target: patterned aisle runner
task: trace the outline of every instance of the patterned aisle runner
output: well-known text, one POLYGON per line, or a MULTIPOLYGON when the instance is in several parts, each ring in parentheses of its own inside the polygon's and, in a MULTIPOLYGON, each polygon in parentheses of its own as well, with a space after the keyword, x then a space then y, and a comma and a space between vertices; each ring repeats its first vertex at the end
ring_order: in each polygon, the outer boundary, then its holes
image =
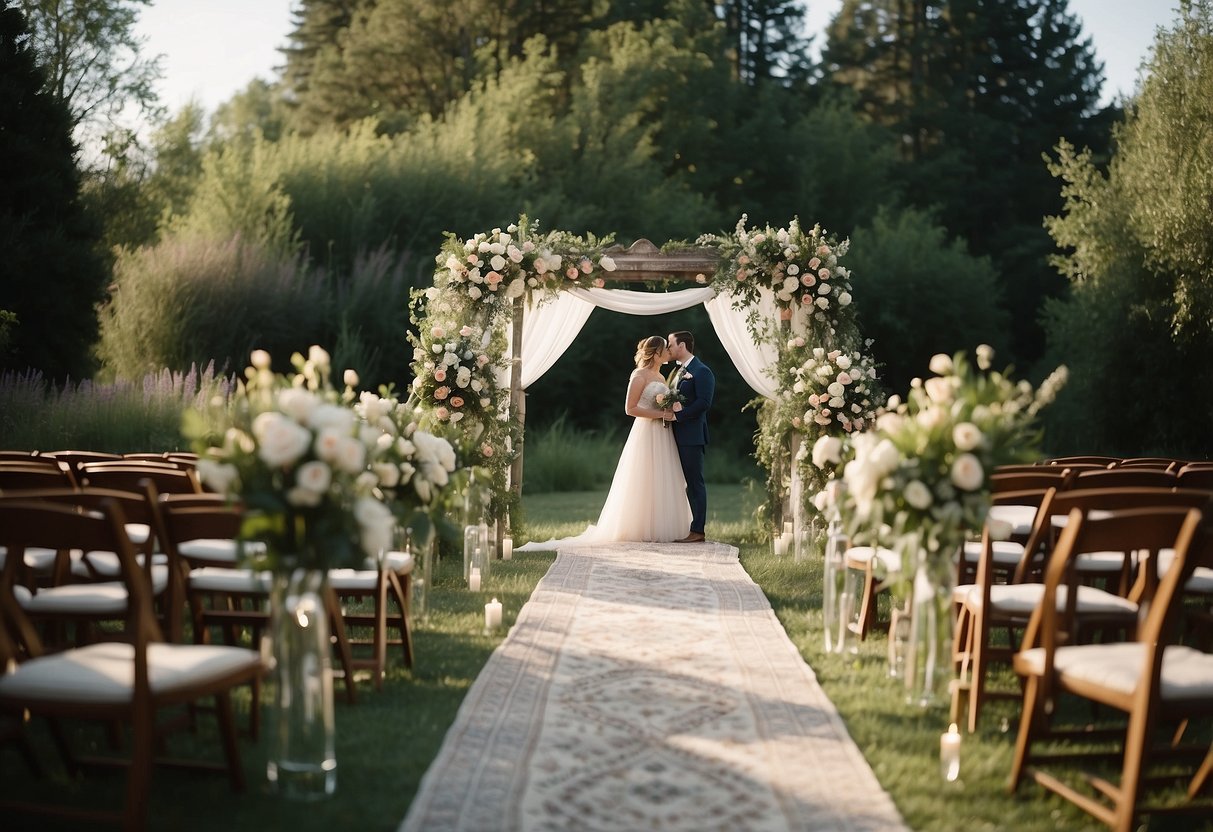
POLYGON ((561 553, 472 687, 401 828, 403 832, 518 830, 522 832, 585 832, 803 830, 894 830, 907 828, 759 590, 739 563, 735 547, 711 544, 610 544, 561 553))

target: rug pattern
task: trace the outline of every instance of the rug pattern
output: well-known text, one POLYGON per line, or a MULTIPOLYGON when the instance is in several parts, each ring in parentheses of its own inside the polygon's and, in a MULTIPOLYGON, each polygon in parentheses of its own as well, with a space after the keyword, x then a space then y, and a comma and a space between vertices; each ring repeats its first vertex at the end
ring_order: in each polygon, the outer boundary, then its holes
POLYGON ((516 624, 473 685, 402 826, 402 832, 426 830, 518 830, 522 832, 605 832, 617 830, 772 830, 894 830, 907 828, 761 593, 738 562, 735 547, 710 543, 701 545, 609 544, 562 552, 519 615, 516 624))

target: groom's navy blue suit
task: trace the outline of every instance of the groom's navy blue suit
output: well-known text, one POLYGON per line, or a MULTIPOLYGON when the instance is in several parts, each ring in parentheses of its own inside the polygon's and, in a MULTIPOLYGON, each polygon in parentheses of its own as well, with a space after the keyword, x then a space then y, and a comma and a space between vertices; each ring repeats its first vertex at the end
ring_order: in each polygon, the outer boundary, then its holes
POLYGON ((678 389, 685 399, 682 409, 677 413, 672 428, 687 486, 686 491, 692 514, 690 532, 702 534, 705 528, 707 499, 704 471, 705 448, 708 441, 707 412, 713 401, 715 384, 714 373, 695 356, 685 366, 678 382, 678 389))

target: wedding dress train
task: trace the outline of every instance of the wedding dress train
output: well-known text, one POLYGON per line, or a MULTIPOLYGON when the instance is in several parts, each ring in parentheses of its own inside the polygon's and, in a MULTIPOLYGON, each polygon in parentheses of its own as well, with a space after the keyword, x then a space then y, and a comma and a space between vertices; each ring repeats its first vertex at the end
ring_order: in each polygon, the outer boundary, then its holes
MULTIPOLYGON (((597 522, 575 537, 539 542, 533 540, 515 551, 545 551, 611 541, 668 542, 684 538, 690 529, 691 513, 686 495, 686 485, 672 432, 659 420, 636 417, 620 456, 611 486, 597 522)), ((663 382, 654 381, 645 386, 639 401, 641 407, 656 409, 655 396, 667 387, 663 382)))

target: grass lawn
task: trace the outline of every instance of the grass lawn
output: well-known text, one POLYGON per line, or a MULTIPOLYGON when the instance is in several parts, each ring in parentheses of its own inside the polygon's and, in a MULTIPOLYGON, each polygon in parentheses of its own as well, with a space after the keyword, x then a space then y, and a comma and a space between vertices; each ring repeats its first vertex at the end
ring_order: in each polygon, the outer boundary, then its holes
MULTIPOLYGON (((224 777, 164 769, 156 770, 149 820, 150 829, 250 831, 279 830, 394 830, 401 821, 468 688, 552 561, 550 553, 521 554, 496 568, 483 591, 474 595, 462 588, 459 562, 449 557, 438 564, 430 620, 415 624, 416 669, 403 670, 395 656, 382 692, 361 683, 356 706, 337 701, 338 792, 332 799, 308 804, 286 802, 269 793, 264 781, 264 741, 241 743, 250 790, 233 796, 224 777), (492 594, 504 603, 504 628, 492 637, 482 633, 483 605, 492 594)), ((855 656, 823 655, 821 640, 821 562, 815 558, 801 563, 771 555, 769 545, 758 542, 751 513, 764 497, 760 488, 710 485, 709 537, 740 546, 742 564, 765 592, 788 633, 839 710, 853 737, 912 828, 919 830, 1079 830, 1103 828, 1082 812, 1028 783, 1015 798, 1005 792, 1016 725, 1017 703, 995 701, 983 715, 981 733, 963 738, 961 781, 944 783, 938 772, 938 740, 947 720, 945 707, 925 711, 905 704, 902 690, 886 673, 883 634, 874 634, 855 656)), ((10 745, 0 747, 0 801, 32 793, 52 802, 85 805, 120 801, 122 777, 98 772, 72 781, 60 772, 47 781, 35 780, 10 745)), ((524 500, 526 538, 542 539, 576 534, 595 518, 606 491, 537 494, 524 500)), ((14 817, 0 813, 0 829, 76 830, 80 825, 14 817)), ((35 723, 42 760, 50 766, 58 762, 35 723)), ((1182 820, 1150 829, 1194 829, 1182 820)), ((247 722, 248 698, 238 703, 240 725, 247 722)), ((209 720, 203 717, 200 736, 205 740, 209 720)), ((172 740, 191 742, 188 734, 172 740)))

